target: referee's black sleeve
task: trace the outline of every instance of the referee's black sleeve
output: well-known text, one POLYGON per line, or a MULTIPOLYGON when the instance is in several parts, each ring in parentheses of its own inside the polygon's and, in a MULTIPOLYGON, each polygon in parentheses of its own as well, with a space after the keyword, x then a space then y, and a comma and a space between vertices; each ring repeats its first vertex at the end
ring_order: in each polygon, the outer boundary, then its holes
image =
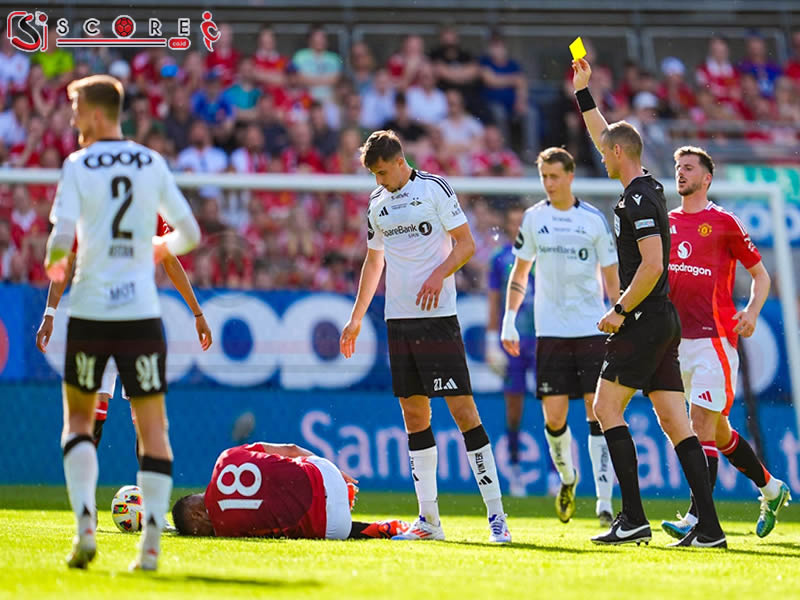
POLYGON ((627 193, 624 198, 625 206, 625 218, 630 222, 636 241, 656 235, 661 235, 659 208, 656 200, 640 193, 627 193))

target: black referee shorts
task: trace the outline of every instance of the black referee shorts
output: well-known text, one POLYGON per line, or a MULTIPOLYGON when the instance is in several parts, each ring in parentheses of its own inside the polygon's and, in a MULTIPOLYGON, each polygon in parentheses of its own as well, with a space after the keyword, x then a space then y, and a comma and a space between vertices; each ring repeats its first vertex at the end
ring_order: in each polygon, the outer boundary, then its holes
POLYGON ((460 327, 457 316, 404 319, 388 319, 387 324, 389 355, 394 396, 402 398, 418 395, 431 397, 471 395, 472 389, 460 327))
POLYGON ((618 333, 610 335, 606 343, 606 353, 600 377, 610 381, 616 381, 625 386, 641 390, 646 396, 652 391, 684 391, 678 355, 678 348, 681 338, 681 326, 677 311, 669 300, 635 308, 625 320, 618 333))
POLYGON ((167 392, 166 371, 166 345, 161 318, 124 321, 100 321, 70 318, 68 322, 64 377, 65 383, 78 387, 82 392, 98 392, 109 357, 114 356, 121 381, 129 398, 167 392))

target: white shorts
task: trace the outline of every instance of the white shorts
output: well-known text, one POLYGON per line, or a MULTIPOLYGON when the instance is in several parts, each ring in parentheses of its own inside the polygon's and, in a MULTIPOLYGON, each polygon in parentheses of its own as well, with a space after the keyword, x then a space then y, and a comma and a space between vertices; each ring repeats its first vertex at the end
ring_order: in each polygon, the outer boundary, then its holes
POLYGON ((686 398, 690 403, 712 411, 728 415, 735 396, 739 359, 737 351, 726 338, 711 338, 689 339, 683 338, 679 347, 679 357, 686 398))
MULTIPOLYGON (((108 361, 101 381, 101 385, 97 393, 100 394, 106 394, 111 397, 114 397, 115 387, 115 383, 118 376, 118 370, 113 357, 110 357, 108 361)), ((123 385, 122 390, 122 394, 123 398, 127 398, 127 395, 123 385)))
POLYGON ((327 519, 325 539, 344 540, 348 538, 351 530, 352 523, 347 485, 338 468, 330 461, 321 457, 313 456, 306 459, 318 468, 321 472, 326 493, 326 513, 327 519))

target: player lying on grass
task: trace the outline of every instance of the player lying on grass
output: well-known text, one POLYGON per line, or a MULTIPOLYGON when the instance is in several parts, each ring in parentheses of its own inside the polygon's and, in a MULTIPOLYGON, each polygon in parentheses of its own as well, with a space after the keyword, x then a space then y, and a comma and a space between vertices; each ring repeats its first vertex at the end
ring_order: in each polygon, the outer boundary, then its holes
POLYGON ((337 468, 332 462, 294 444, 274 444, 260 442, 226 449, 216 461, 209 484, 204 494, 193 494, 179 498, 172 510, 173 521, 180 534, 197 536, 294 538, 313 539, 351 539, 390 538, 408 529, 408 524, 398 520, 369 523, 352 521, 350 512, 354 503, 357 481, 337 468))

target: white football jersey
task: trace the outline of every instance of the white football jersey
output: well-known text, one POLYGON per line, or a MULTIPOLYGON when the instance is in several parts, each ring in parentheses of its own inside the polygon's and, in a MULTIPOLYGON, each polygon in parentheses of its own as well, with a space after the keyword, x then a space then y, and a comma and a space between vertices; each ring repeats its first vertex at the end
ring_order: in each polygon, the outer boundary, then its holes
POLYGON ((598 266, 606 267, 618 263, 614 240, 608 223, 600 210, 578 199, 568 211, 557 210, 546 199, 527 209, 512 252, 521 259, 528 261, 535 260, 535 284, 534 307, 536 337, 582 337, 602 334, 597 328, 597 323, 606 311, 603 290, 598 266))
POLYGON ((423 283, 452 251, 453 241, 448 231, 466 223, 467 219, 452 188, 442 177, 413 169, 409 180, 403 188, 392 194, 380 186, 371 195, 368 213, 368 248, 375 250, 384 250, 386 265, 386 290, 385 319, 456 316, 456 290, 454 275, 445 278, 437 307, 425 312, 416 303, 417 295, 423 283))
POLYGON ((59 218, 76 222, 77 253, 70 297, 69 316, 102 321, 136 320, 160 317, 161 312, 154 277, 155 268, 152 239, 155 234, 159 212, 168 223, 176 223, 191 215, 191 208, 177 186, 165 160, 155 151, 129 140, 101 140, 73 153, 65 159, 50 218, 54 224, 59 218))

